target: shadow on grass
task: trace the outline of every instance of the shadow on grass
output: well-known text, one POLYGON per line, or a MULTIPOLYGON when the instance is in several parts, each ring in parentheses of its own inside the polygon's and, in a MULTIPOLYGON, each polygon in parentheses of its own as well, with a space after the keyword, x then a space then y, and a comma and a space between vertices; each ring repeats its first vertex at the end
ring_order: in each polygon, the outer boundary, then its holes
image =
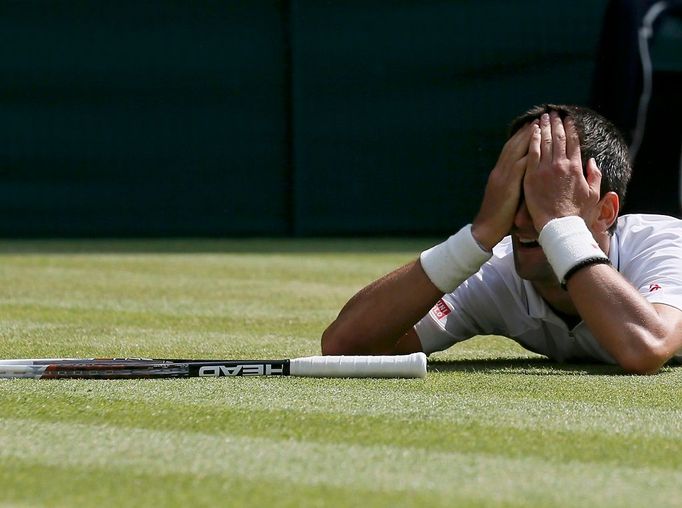
POLYGON ((543 358, 508 358, 504 359, 496 358, 471 360, 467 359, 457 360, 428 360, 428 371, 433 373, 444 372, 464 372, 490 374, 506 374, 515 375, 522 374, 526 375, 553 376, 598 375, 623 376, 628 374, 619 366, 590 363, 559 363, 543 358))

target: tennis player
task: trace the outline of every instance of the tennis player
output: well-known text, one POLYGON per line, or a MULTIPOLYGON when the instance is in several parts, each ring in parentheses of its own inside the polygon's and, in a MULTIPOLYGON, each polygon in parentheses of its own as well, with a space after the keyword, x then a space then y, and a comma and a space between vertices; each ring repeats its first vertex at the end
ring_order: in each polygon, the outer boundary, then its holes
POLYGON ((355 294, 322 336, 323 354, 402 354, 420 351, 430 354, 482 333, 508 336, 528 349, 560 362, 594 361, 620 365, 627 373, 652 374, 682 351, 682 220, 660 215, 618 215, 631 172, 627 146, 613 124, 594 112, 578 106, 545 105, 534 108, 513 121, 511 133, 488 180, 480 208, 475 220, 442 243, 421 253, 420 258, 377 280, 355 294))

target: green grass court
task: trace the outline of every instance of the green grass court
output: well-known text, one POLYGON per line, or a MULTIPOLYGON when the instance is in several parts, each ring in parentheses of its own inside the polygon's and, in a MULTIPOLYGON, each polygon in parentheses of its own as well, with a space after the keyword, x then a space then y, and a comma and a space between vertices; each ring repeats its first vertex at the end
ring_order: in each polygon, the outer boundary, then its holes
MULTIPOLYGON (((627 376, 608 366, 552 364, 501 337, 480 337, 432 357, 425 380, 270 378, 104 381, 0 380, 0 506, 337 506, 540 506, 680 507, 682 476, 682 368, 667 368, 654 377, 627 376)), ((0 241, 0 357, 129 356, 235 358, 278 358, 319 354, 319 335, 354 291, 412 257, 431 242, 386 240, 324 240, 160 241, 0 241)))

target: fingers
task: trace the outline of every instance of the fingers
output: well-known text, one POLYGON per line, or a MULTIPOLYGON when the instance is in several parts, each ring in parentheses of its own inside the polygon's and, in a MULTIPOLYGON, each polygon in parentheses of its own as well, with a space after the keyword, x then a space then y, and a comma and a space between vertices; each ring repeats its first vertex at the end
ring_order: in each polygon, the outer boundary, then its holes
POLYGON ((540 126, 541 146, 541 161, 548 164, 552 161, 552 135, 549 115, 546 113, 541 116, 539 126, 540 126))
POLYGON ((581 160, 580 139, 574 122, 572 118, 568 117, 563 122, 565 128, 566 140, 566 155, 569 160, 576 161, 581 160))
MULTIPOLYGON (((539 120, 540 130, 540 139, 539 143, 540 155, 540 161, 545 165, 551 162, 558 163, 565 160, 569 160, 575 164, 581 164, 581 156, 580 141, 577 129, 572 118, 567 116, 563 121, 557 112, 553 111, 549 114, 543 114, 539 120)), ((537 140, 534 142, 532 138, 530 142, 529 152, 538 148, 537 140)))
POLYGON ((600 191, 602 176, 601 170, 598 167, 595 158, 590 158, 587 163, 586 168, 586 178, 588 185, 591 189, 591 193, 596 196, 600 196, 600 191))
POLYGON ((540 116, 539 125, 532 130, 526 160, 526 169, 523 183, 525 203, 534 225, 539 232, 551 218, 573 215, 585 215, 598 200, 602 175, 594 159, 590 159, 585 167, 586 171, 583 177, 583 167, 580 155, 580 142, 576 127, 571 117, 566 117, 563 121, 557 111, 540 116))
POLYGON ((550 120, 552 140, 551 142, 552 150, 552 158, 555 162, 566 157, 566 132, 564 128, 564 123, 558 114, 559 113, 553 111, 550 115, 550 120))
POLYGON ((514 134, 508 141, 506 146, 510 159, 517 160, 526 155, 528 147, 529 138, 531 134, 531 128, 534 122, 525 125, 514 134))
POLYGON ((534 171, 538 167, 541 157, 541 129, 538 123, 534 122, 532 125, 532 130, 528 150, 526 169, 526 171, 534 171))
POLYGON ((519 206, 524 176, 528 162, 528 151, 530 138, 535 129, 539 129, 536 121, 525 125, 507 140, 500 154, 498 161, 489 176, 484 195, 479 211, 474 220, 472 228, 475 232, 476 239, 487 248, 496 245, 504 236, 508 234, 513 222, 514 216, 519 206))

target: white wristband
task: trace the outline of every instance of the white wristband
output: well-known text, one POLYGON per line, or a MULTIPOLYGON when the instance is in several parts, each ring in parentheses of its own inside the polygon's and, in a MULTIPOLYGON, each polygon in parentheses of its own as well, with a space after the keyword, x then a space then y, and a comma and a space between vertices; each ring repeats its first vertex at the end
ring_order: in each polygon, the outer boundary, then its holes
POLYGON ((421 253, 420 258, 421 264, 429 279, 444 293, 450 292, 457 288, 461 283, 480 269, 481 265, 492 257, 492 253, 485 250, 480 246, 471 233, 471 223, 443 242, 421 253))
POLYGON ((550 220, 543 228, 539 235, 538 240, 561 285, 565 285, 567 276, 580 267, 595 263, 608 263, 608 258, 599 246, 582 218, 577 216, 568 216, 550 220))

